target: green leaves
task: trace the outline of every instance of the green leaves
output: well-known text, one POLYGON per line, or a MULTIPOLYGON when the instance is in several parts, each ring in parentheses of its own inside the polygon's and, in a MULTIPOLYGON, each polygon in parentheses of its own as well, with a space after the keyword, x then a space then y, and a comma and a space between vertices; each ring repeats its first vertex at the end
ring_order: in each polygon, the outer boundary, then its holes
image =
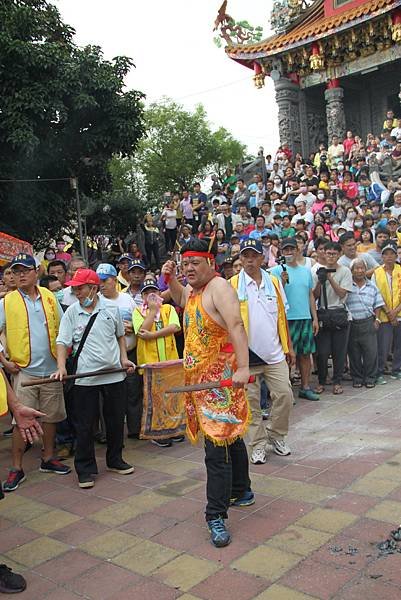
MULTIPOLYGON (((125 89, 124 78, 133 66, 132 58, 118 56, 112 61, 104 60, 101 48, 97 46, 77 47, 73 42, 74 29, 62 22, 57 7, 44 0, 0 0, 0 179, 68 178, 73 175, 78 177, 81 194, 89 198, 96 197, 111 189, 111 175, 108 168, 109 161, 114 155, 131 156, 144 132, 142 92, 125 89)), ((0 182, 1 222, 2 228, 34 242, 45 241, 70 225, 71 219, 75 219, 75 210, 68 182, 6 184, 0 182)))
POLYGON ((153 204, 158 204, 164 193, 190 187, 195 180, 202 180, 210 172, 220 172, 230 164, 239 162, 243 155, 245 147, 233 138, 228 131, 222 128, 213 133, 208 122, 206 111, 202 105, 198 105, 192 113, 170 99, 164 97, 160 102, 151 104, 145 115, 147 134, 140 142, 138 150, 138 162, 146 181, 147 195, 153 204))

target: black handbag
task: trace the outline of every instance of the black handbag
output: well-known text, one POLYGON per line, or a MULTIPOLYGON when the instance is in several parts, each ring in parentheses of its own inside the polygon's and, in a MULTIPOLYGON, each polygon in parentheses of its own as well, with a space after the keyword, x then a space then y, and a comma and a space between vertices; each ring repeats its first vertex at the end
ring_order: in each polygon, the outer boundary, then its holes
MULTIPOLYGON (((95 312, 90 318, 86 326, 77 350, 75 354, 67 358, 66 365, 67 375, 75 375, 77 371, 78 359, 83 348, 86 340, 93 325, 99 313, 100 312, 95 312)), ((75 384, 75 379, 70 379, 72 380, 67 380, 64 384, 64 393, 66 394, 71 391, 75 384)))
POLYGON ((319 306, 317 312, 318 319, 320 328, 327 331, 335 331, 345 329, 348 327, 349 322, 347 310, 343 307, 339 307, 331 309, 328 308, 327 294, 326 287, 326 281, 322 286, 324 308, 322 307, 319 298, 319 306))

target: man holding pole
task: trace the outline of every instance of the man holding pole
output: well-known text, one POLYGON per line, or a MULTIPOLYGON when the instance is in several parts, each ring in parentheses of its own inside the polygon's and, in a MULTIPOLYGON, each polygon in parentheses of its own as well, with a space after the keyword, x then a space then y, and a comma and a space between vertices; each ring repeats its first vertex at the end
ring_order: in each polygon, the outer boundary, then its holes
MULTIPOLYGON (((38 384, 24 389, 23 384, 27 378, 38 381, 53 372, 56 367, 56 342, 62 310, 52 292, 42 287, 37 286, 37 273, 35 260, 31 255, 21 253, 12 260, 11 266, 18 288, 6 296, 0 305, 0 330, 5 330, 10 361, 0 351, 0 361, 4 367, 14 378, 14 389, 22 404, 29 407, 41 410, 47 415, 42 419, 43 429, 43 454, 39 471, 56 473, 62 475, 70 473, 71 469, 53 457, 56 428, 56 424, 66 418, 62 384, 55 381, 48 385, 38 384)), ((12 451, 13 466, 3 487, 6 492, 14 491, 25 479, 22 462, 25 448, 25 442, 16 426, 13 430, 12 451)))
POLYGON ((247 340, 239 309, 239 303, 235 292, 225 280, 217 276, 214 266, 215 254, 211 249, 209 241, 196 239, 182 246, 181 251, 183 272, 189 284, 184 288, 176 279, 176 264, 169 260, 163 267, 162 272, 169 285, 170 292, 176 304, 184 308, 184 331, 185 337, 184 364, 186 385, 201 384, 207 381, 217 384, 213 389, 188 393, 186 399, 187 425, 187 435, 192 442, 197 441, 199 433, 203 434, 205 441, 205 461, 207 472, 207 496, 206 519, 211 536, 211 542, 218 547, 229 545, 231 538, 224 523, 230 505, 245 506, 254 504, 254 495, 250 487, 247 451, 243 440, 250 418, 250 413, 244 386, 249 379, 247 340), (218 381, 232 378, 232 387, 219 388, 218 381))
POLYGON ((94 486, 94 477, 98 472, 94 448, 93 427, 98 414, 98 404, 99 392, 103 394, 103 413, 106 425, 107 450, 106 455, 106 464, 108 470, 124 475, 132 473, 135 469, 123 460, 122 456, 125 407, 125 373, 120 370, 125 368, 128 373, 134 372, 135 364, 128 360, 122 319, 117 306, 97 295, 100 283, 99 275, 89 269, 78 269, 69 283, 79 301, 70 306, 63 316, 57 341, 57 372, 52 375, 56 379, 63 380, 67 374, 66 361, 69 347, 73 347, 73 354, 80 350, 76 365, 76 372, 99 371, 103 369, 115 370, 115 372, 75 380, 73 391, 73 417, 77 438, 77 443, 74 462, 80 488, 89 488, 94 486), (86 331, 86 339, 81 343, 86 331))

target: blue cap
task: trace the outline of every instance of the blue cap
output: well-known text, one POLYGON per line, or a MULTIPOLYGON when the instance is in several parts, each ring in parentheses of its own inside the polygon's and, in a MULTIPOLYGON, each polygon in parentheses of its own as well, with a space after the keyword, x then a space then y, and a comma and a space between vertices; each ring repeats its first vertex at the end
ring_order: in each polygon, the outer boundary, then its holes
POLYGON ((97 274, 101 280, 105 280, 110 277, 117 277, 117 272, 114 266, 108 263, 102 263, 97 267, 96 272, 97 274))
POLYGON ((33 256, 24 253, 20 253, 12 259, 10 267, 15 267, 13 266, 20 265, 28 268, 35 269, 36 269, 36 262, 33 256))
POLYGON ((136 267, 137 267, 145 271, 146 271, 146 269, 145 265, 142 260, 138 259, 131 259, 128 267, 128 271, 136 267))
POLYGON ((159 290, 159 287, 157 282, 152 278, 149 278, 145 279, 141 287, 141 289, 140 291, 142 292, 148 289, 152 289, 159 290))
POLYGON ((131 261, 133 258, 134 257, 130 254, 126 253, 127 254, 122 254, 119 258, 117 262, 119 263, 120 262, 123 260, 127 260, 131 261))
POLYGON ((246 239, 248 240, 243 240, 240 245, 240 253, 248 249, 252 250, 259 254, 263 254, 263 248, 262 244, 260 240, 252 239, 246 239))

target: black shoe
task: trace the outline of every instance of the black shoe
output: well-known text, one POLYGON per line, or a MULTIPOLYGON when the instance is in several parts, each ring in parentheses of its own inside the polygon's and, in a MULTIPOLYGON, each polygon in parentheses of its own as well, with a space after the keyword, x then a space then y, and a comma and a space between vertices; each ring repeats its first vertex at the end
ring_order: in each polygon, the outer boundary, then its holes
POLYGON ((13 573, 11 568, 8 567, 4 564, 0 564, 0 593, 10 594, 15 593, 23 592, 26 588, 26 581, 21 575, 13 573))
POLYGON ((98 443, 103 445, 107 444, 107 440, 105 435, 101 433, 99 433, 94 435, 94 440, 98 443))
POLYGON ((128 433, 127 436, 128 439, 140 439, 140 434, 138 433, 128 433))
POLYGON ((113 466, 108 466, 105 468, 109 471, 115 472, 119 474, 126 475, 130 474, 134 472, 134 467, 123 461, 120 462, 113 466))
POLYGON ((66 475, 71 472, 71 468, 67 465, 64 464, 56 459, 51 458, 47 461, 42 460, 41 465, 39 469, 41 472, 50 473, 54 473, 62 475, 66 475))
POLYGON ((185 435, 179 435, 171 438, 171 442, 176 443, 180 443, 185 441, 185 435))
POLYGON ((152 439, 151 442, 151 443, 163 448, 172 446, 172 441, 168 439, 164 440, 160 439, 161 440, 156 439, 152 439))
POLYGON ((3 492, 10 492, 16 490, 22 482, 24 482, 26 478, 23 469, 19 470, 12 467, 9 472, 6 482, 3 485, 3 492))
POLYGON ((95 484, 93 476, 89 475, 82 474, 78 474, 78 483, 79 487, 83 489, 90 488, 94 487, 95 484))
POLYGON ((13 427, 12 427, 9 429, 4 431, 3 434, 4 437, 12 437, 13 433, 13 427))

